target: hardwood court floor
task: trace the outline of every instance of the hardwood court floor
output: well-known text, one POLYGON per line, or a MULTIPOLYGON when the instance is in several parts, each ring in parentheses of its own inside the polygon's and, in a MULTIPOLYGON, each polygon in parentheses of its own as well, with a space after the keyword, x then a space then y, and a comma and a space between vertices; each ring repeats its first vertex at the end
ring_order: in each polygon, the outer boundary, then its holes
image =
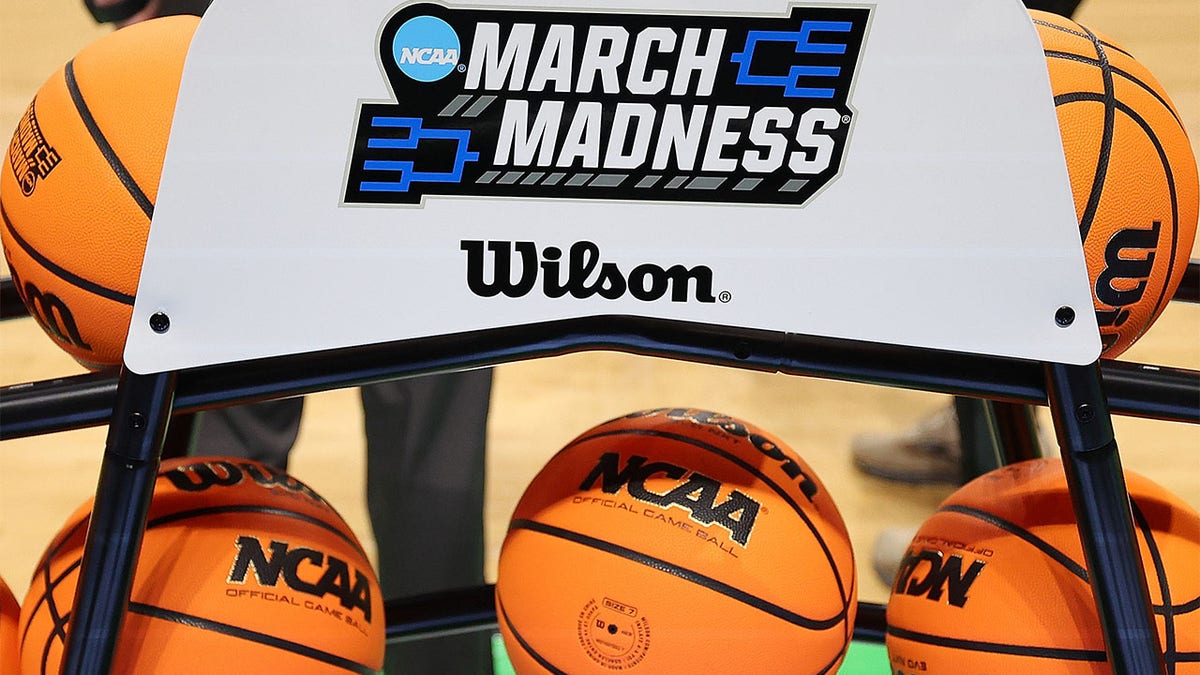
MULTIPOLYGON (((495 558, 511 511, 526 484, 550 455, 581 431, 617 415, 646 407, 697 406, 740 416, 778 434, 809 461, 834 496, 847 522, 859 561, 861 598, 886 601, 887 589, 869 570, 871 541, 881 528, 918 525, 951 488, 898 485, 865 477, 852 469, 846 448, 859 431, 899 429, 946 401, 946 396, 596 352, 504 365, 497 369, 489 434, 487 498, 488 576, 494 580, 495 558)), ((21 598, 39 555, 69 513, 93 492, 106 430, 95 428, 0 443, 0 574, 21 598)), ((1192 0, 1085 0, 1077 19, 1123 43, 1159 77, 1183 115, 1192 139, 1200 139, 1200 3, 1192 0)), ((82 46, 106 31, 91 24, 78 0, 0 2, 0 127, 5 141, 40 83, 82 46)), ((333 502, 370 547, 372 539, 362 495, 363 443, 357 391, 341 390, 311 396, 293 460, 293 472, 333 502)), ((1200 509, 1200 429, 1187 425, 1117 417, 1115 422, 1125 467, 1146 474, 1200 509)), ((0 323, 0 384, 29 382, 83 372, 27 319, 0 323)), ((1151 331, 1123 359, 1200 369, 1200 307, 1174 303, 1151 331)))

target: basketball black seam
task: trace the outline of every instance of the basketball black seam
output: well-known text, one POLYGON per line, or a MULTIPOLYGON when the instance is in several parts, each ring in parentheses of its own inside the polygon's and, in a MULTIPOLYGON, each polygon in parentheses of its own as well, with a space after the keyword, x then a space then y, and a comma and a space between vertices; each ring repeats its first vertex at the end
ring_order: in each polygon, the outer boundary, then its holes
MULTIPOLYGON (((1157 101, 1175 120, 1182 128, 1183 122, 1168 101, 1144 81, 1126 71, 1110 65, 1110 68, 1114 74, 1119 75, 1126 81, 1138 86, 1157 101)), ((1100 65, 1098 60, 1069 52, 1045 51, 1044 53, 1047 58, 1054 58, 1073 61, 1097 67, 1100 65)))
POLYGON ((365 665, 344 657, 275 636, 221 622, 138 602, 129 602, 129 612, 213 632, 283 650, 363 675, 374 675, 377 671, 365 665))
MULTIPOLYGON (((111 289, 77 275, 55 263, 31 246, 17 231, 11 221, 2 201, 0 201, 0 218, 13 239, 26 254, 51 273, 70 284, 83 290, 113 301, 130 306, 134 304, 135 296, 111 289)), ((20 289, 23 296, 24 289, 20 289)))
MULTIPOLYGON (((58 634, 58 625, 56 624, 50 635, 44 644, 42 658, 40 667, 41 675, 47 675, 47 662, 49 659, 49 654, 51 647, 53 644, 53 638, 58 634)), ((70 617, 70 613, 68 613, 63 619, 63 626, 70 617)))
POLYGON ((843 605, 843 613, 848 609, 851 600, 847 596, 847 587, 843 584, 839 570, 831 552, 815 525, 795 500, 781 487, 774 481, 767 477, 755 467, 739 457, 718 447, 684 435, 650 429, 616 429, 593 434, 580 438, 566 446, 559 454, 564 453, 571 448, 593 439, 622 435, 644 435, 660 437, 686 443, 707 451, 732 462, 769 485, 793 510, 804 522, 821 548, 838 588, 838 592, 843 605))
POLYGON ((570 530, 527 519, 515 519, 510 524, 509 530, 523 529, 572 542, 652 568, 706 588, 792 624, 810 630, 827 630, 837 626, 846 619, 847 612, 845 608, 829 619, 815 619, 803 616, 713 578, 695 571, 626 547, 570 530))
POLYGON ((1103 89, 1104 118, 1099 151, 1090 193, 1080 223, 1081 240, 1086 240, 1103 192, 1110 160, 1115 126, 1115 92, 1110 65, 1103 46, 1093 33, 1085 27, 1079 26, 1092 42, 1096 51, 1103 89))
MULTIPOLYGON (((31 617, 36 615, 42 605, 46 604, 53 624, 58 621, 58 609, 54 606, 53 591, 67 576, 81 565, 81 559, 77 559, 57 576, 54 580, 50 579, 48 565, 41 569, 45 578, 43 591, 41 596, 31 609, 26 608, 22 610, 28 612, 31 617)), ((32 625, 32 620, 25 627, 21 641, 25 640, 32 625)), ((51 636, 52 637, 57 631, 52 631, 51 636)))
POLYGON ((43 564, 48 564, 48 561, 55 557, 58 553, 77 532, 82 528, 86 528, 90 519, 90 514, 76 521, 57 543, 52 545, 46 552, 39 563, 39 567, 43 564))
POLYGON ((1160 613, 1167 610, 1172 611, 1175 615, 1189 613, 1200 609, 1200 595, 1191 600, 1178 605, 1174 605, 1169 608, 1158 606, 1154 608, 1156 613, 1160 613))
POLYGON ((1130 503, 1134 523, 1141 532, 1149 553, 1157 579, 1163 605, 1165 611, 1161 613, 1164 619, 1165 642, 1164 647, 1164 656, 1168 666, 1168 675, 1174 675, 1175 671, 1173 657, 1176 651, 1175 618, 1170 608, 1172 607, 1169 586, 1163 559, 1154 537, 1153 531, 1146 519, 1144 514, 1135 501, 1131 499, 1130 503))
MULTIPOLYGON (((1071 30, 1066 27, 1058 25, 1038 19, 1034 19, 1032 23, 1088 40, 1093 39, 1087 34, 1082 32, 1071 30)), ((1100 42, 1104 47, 1118 52, 1127 56, 1132 59, 1134 58, 1129 52, 1117 45, 1100 39, 1100 42)))
POLYGON ((154 205, 139 186, 108 141, 90 111, 76 80, 72 58, 64 68, 66 84, 73 102, 81 119, 99 150, 120 182, 148 219, 153 217, 154 205))
POLYGON ((41 666, 41 672, 45 675, 50 650, 56 639, 61 641, 65 648, 66 636, 66 626, 70 619, 72 612, 68 611, 60 615, 53 595, 53 591, 65 576, 65 572, 55 582, 53 586, 48 586, 50 594, 47 598, 46 606, 52 626, 44 642, 41 666))
POLYGON ((281 508, 252 505, 236 505, 228 505, 207 507, 182 511, 155 518, 147 523, 147 530, 157 526, 192 518, 229 513, 254 513, 294 518, 318 526, 335 534, 346 542, 365 560, 367 556, 360 546, 349 536, 333 525, 309 515, 281 508))
POLYGON ((938 512, 952 512, 976 518, 1017 536, 1040 550, 1085 583, 1089 583, 1087 570, 1064 553, 1022 527, 988 512, 972 507, 952 504, 940 506, 938 512))
POLYGON ((890 625, 887 629, 888 634, 895 637, 943 647, 1012 655, 1075 661, 1107 662, 1106 652, 1102 650, 1093 650, 1028 646, 944 637, 905 629, 890 625))
POLYGON ((1035 23, 1089 40, 1093 45, 1098 57, 1097 64, 1104 87, 1104 96, 1103 100, 1105 112, 1101 143, 1089 197, 1079 223, 1081 239, 1086 240, 1102 193, 1111 149, 1112 134, 1115 117, 1112 106, 1113 96, 1113 85, 1107 58, 1101 42, 1085 27, 1075 24, 1082 32, 1078 32, 1036 19, 1035 23))
POLYGON ((497 592, 496 600, 500 617, 518 643, 528 655, 554 675, 568 675, 563 671, 556 667, 547 660, 535 649, 526 641, 509 619, 502 602, 499 593, 497 592))
MULTIPOLYGON (((1120 110, 1124 112, 1141 127, 1158 154, 1167 184, 1171 206, 1171 231, 1167 237, 1171 244, 1171 251, 1166 267, 1167 271, 1158 298, 1150 315, 1151 318, 1156 317, 1173 295, 1170 282, 1176 259, 1179 253, 1178 248, 1179 216, 1178 196, 1172 167, 1160 140, 1154 130, 1142 116, 1124 103, 1117 101, 1120 110)), ((1147 321, 1136 336, 1140 337, 1151 325, 1147 321)))

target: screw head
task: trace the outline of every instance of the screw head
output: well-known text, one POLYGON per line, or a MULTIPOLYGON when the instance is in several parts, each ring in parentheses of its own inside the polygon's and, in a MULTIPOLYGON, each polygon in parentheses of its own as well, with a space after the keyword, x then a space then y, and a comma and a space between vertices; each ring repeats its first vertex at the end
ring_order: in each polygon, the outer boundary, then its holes
POLYGON ((162 334, 168 331, 170 327, 170 319, 168 315, 162 312, 155 312, 149 319, 149 325, 152 331, 159 334, 162 334))
POLYGON ((1083 423, 1091 422, 1095 417, 1095 412, 1089 404, 1081 404, 1076 408, 1075 412, 1077 420, 1083 423))
POLYGON ((1068 327, 1073 324, 1076 316, 1074 309, 1068 306, 1063 306, 1058 309, 1055 314, 1055 321, 1058 326, 1063 327, 1068 327))
POLYGON ((749 344, 743 341, 740 341, 734 345, 733 352, 736 359, 745 360, 752 356, 752 350, 749 344))

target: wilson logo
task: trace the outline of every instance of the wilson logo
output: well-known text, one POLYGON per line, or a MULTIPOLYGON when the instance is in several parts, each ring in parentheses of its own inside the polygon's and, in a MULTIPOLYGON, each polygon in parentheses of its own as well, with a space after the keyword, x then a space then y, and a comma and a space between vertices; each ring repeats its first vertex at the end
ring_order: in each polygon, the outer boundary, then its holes
MULTIPOLYGON (((506 296, 512 298, 525 297, 537 288, 548 298, 572 297, 580 300, 596 296, 613 301, 629 295, 638 300, 650 302, 667 297, 673 302, 714 303, 712 269, 703 265, 688 267, 680 263, 664 267, 651 263, 638 264, 627 272, 614 263, 602 261, 599 247, 591 241, 579 241, 571 245, 564 260, 563 249, 550 245, 539 252, 536 242, 523 242, 463 240, 460 249, 466 253, 466 281, 471 292, 480 297, 506 296)), ((728 295, 722 292, 722 300, 727 301, 728 295)))
POLYGON ((964 558, 957 554, 946 555, 938 549, 926 549, 916 552, 910 549, 901 562, 893 588, 893 592, 916 596, 923 596, 932 601, 940 601, 944 593, 950 605, 961 608, 967 603, 969 590, 985 567, 985 563, 980 560, 973 560, 964 572, 963 568, 964 558))
POLYGON ((366 621, 371 621, 371 585, 367 576, 361 571, 351 568, 345 561, 317 550, 303 547, 290 548, 286 542, 272 540, 269 545, 269 556, 258 537, 241 535, 236 542, 238 552, 227 579, 228 583, 243 584, 251 569, 259 586, 276 587, 281 578, 286 586, 293 590, 319 598, 329 595, 336 597, 344 609, 360 609, 366 621), (315 572, 321 575, 314 579, 315 572))
POLYGON ((53 293, 43 292, 32 282, 22 282, 16 270, 12 270, 13 281, 18 293, 34 318, 47 333, 60 342, 85 350, 92 350, 91 345, 86 342, 82 336, 74 316, 66 302, 53 293))
POLYGON ((622 469, 619 454, 610 452, 602 454, 597 464, 580 485, 580 491, 590 490, 599 479, 603 493, 616 494, 624 487, 630 496, 640 501, 662 507, 678 506, 688 512, 692 520, 706 526, 715 524, 727 530, 734 541, 745 547, 750 537, 761 506, 756 500, 737 490, 728 492, 719 481, 697 472, 690 472, 685 468, 665 462, 648 462, 647 456, 630 456, 622 469), (645 483, 655 475, 679 481, 673 488, 661 493, 650 490, 645 483))
POLYGON ((1155 252, 1158 245, 1161 223, 1155 220, 1148 230, 1129 228, 1116 232, 1106 244, 1104 256, 1104 268, 1097 277, 1094 287, 1095 298, 1101 303, 1113 309, 1096 311, 1105 349, 1114 344, 1118 337, 1111 329, 1120 328, 1127 320, 1130 312, 1125 308, 1141 301, 1154 266, 1155 252))
POLYGON ((267 489, 276 488, 307 497, 311 501, 327 506, 327 502, 307 485, 284 472, 266 465, 247 462, 220 461, 196 462, 176 467, 162 474, 176 489, 187 492, 201 492, 217 486, 226 487, 240 485, 247 477, 260 487, 267 489))
POLYGON ((675 409, 662 408, 638 412, 625 416, 626 419, 663 415, 671 419, 686 420, 700 424, 715 427, 734 436, 747 439, 754 448, 779 464, 780 469, 790 478, 796 481, 797 486, 810 503, 819 492, 819 487, 815 480, 804 471, 798 462, 773 441, 759 434, 750 432, 743 423, 726 415, 708 411, 693 409, 675 409))

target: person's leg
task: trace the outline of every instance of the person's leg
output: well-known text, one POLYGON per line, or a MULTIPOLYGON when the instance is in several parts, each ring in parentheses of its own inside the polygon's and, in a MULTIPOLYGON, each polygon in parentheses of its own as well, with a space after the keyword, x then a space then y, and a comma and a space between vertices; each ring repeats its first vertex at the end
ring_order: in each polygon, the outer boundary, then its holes
POLYGON ((226 456, 253 459, 286 471, 290 451, 298 435, 304 398, 297 397, 204 411, 197 415, 189 450, 190 456, 226 456))
MULTIPOLYGON (((484 584, 484 530, 483 525, 486 429, 493 372, 489 369, 399 380, 362 388, 367 444, 367 495, 370 515, 378 547, 378 569, 385 600, 484 584)), ((385 664, 388 675, 434 673, 491 673, 490 635, 483 631, 474 634, 408 642, 389 646, 385 664)))

